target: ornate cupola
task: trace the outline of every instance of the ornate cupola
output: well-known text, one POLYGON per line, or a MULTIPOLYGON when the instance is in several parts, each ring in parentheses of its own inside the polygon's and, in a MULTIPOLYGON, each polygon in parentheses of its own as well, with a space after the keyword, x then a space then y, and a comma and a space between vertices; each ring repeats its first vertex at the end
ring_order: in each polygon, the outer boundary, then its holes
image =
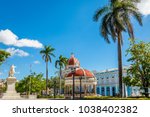
POLYGON ((74 55, 73 53, 68 61, 68 63, 67 68, 76 67, 80 68, 78 67, 80 67, 80 63, 77 58, 74 57, 74 55))

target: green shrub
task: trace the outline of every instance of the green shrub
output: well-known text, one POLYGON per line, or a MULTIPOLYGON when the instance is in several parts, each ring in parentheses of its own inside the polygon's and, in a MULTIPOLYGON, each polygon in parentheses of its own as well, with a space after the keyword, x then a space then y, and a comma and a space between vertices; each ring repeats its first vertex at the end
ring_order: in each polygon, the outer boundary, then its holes
MULTIPOLYGON (((37 98, 49 98, 53 99, 54 97, 54 96, 48 96, 42 95, 38 95, 37 98)), ((55 96, 55 99, 56 98, 59 99, 57 98, 62 98, 60 99, 64 98, 64 95, 59 95, 55 96)))
POLYGON ((38 95, 37 98, 53 98, 53 96, 48 96, 42 95, 38 95))

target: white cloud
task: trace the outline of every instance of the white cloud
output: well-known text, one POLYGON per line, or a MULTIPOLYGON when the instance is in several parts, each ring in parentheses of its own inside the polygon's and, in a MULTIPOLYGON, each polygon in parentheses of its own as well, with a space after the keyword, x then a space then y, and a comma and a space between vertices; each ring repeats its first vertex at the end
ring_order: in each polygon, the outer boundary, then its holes
POLYGON ((26 52, 22 50, 13 48, 9 48, 5 50, 11 54, 11 56, 17 56, 24 57, 29 56, 29 53, 26 52))
POLYGON ((34 64, 40 64, 40 61, 36 60, 35 62, 34 60, 34 64))
POLYGON ((0 72, 0 76, 1 75, 4 73, 0 72))
POLYGON ((5 30, 1 30, 0 33, 0 42, 6 45, 10 45, 20 47, 30 47, 37 48, 41 48, 44 46, 37 40, 33 40, 25 38, 21 39, 18 39, 20 38, 11 31, 12 30, 7 29, 5 30))
POLYGON ((150 0, 141 0, 141 3, 138 4, 138 7, 141 13, 146 16, 149 15, 150 15, 150 0))
POLYGON ((15 74, 20 74, 20 72, 15 72, 15 74))

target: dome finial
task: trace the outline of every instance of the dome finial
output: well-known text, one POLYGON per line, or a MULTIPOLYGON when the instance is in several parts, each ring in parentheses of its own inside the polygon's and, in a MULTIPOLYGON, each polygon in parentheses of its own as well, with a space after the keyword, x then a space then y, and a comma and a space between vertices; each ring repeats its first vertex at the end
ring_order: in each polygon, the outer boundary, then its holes
POLYGON ((71 53, 71 57, 74 57, 74 53, 72 51, 71 53))

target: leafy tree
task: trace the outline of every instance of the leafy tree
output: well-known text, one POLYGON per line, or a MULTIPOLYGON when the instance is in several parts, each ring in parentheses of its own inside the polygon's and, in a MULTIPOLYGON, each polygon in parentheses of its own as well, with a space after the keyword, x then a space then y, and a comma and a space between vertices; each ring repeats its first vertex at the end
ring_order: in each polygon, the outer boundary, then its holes
MULTIPOLYGON (((49 89, 54 89, 55 88, 54 94, 55 92, 57 95, 59 88, 60 84, 59 86, 59 77, 55 76, 56 77, 51 77, 49 80, 48 85, 49 89)), ((64 78, 62 78, 61 86, 63 87, 61 87, 63 91, 64 89, 64 78)))
POLYGON ((101 16, 100 32, 102 36, 103 36, 107 43, 110 43, 110 36, 115 43, 117 40, 118 57, 118 61, 119 79, 119 92, 121 98, 122 96, 122 46, 123 42, 122 33, 124 32, 128 32, 129 36, 133 39, 134 39, 134 32, 131 21, 131 16, 132 16, 138 21, 141 26, 142 24, 142 20, 141 15, 137 7, 136 2, 139 2, 139 0, 110 0, 109 4, 106 6, 97 10, 94 16, 94 21, 98 21, 100 18, 101 16))
POLYGON ((26 92, 28 94, 32 93, 31 94, 37 93, 35 94, 41 94, 42 90, 45 90, 46 83, 44 77, 43 79, 43 74, 39 74, 33 73, 29 75, 28 76, 21 80, 17 83, 16 84, 16 88, 17 92, 23 93, 26 92))
POLYGON ((40 53, 42 56, 42 57, 46 64, 46 96, 47 94, 48 80, 48 62, 52 63, 50 62, 52 62, 51 58, 52 56, 55 57, 55 55, 53 53, 55 49, 50 46, 44 46, 44 49, 40 51, 40 53))
POLYGON ((128 74, 127 77, 124 78, 124 81, 127 85, 132 86, 137 86, 142 87, 140 88, 144 90, 144 94, 147 98, 149 96, 148 89, 149 87, 150 89, 150 42, 148 43, 142 42, 142 41, 138 43, 135 43, 135 42, 131 40, 131 43, 129 49, 128 48, 127 53, 131 55, 130 59, 127 60, 130 62, 132 62, 131 66, 128 70, 128 74))
POLYGON ((0 66, 10 55, 11 54, 3 50, 0 50, 0 66))
POLYGON ((16 91, 21 93, 28 92, 29 88, 28 90, 29 85, 27 81, 25 80, 27 79, 23 79, 18 82, 16 82, 16 91))
POLYGON ((2 85, 0 85, 0 97, 2 93, 6 92, 7 88, 7 84, 3 78, 1 81, 2 85))
POLYGON ((60 73, 59 72, 60 77, 59 82, 60 86, 59 87, 60 95, 61 93, 61 86, 62 72, 62 68, 64 68, 67 64, 68 58, 64 57, 61 55, 60 55, 58 60, 56 60, 55 65, 56 68, 58 68, 60 73))

